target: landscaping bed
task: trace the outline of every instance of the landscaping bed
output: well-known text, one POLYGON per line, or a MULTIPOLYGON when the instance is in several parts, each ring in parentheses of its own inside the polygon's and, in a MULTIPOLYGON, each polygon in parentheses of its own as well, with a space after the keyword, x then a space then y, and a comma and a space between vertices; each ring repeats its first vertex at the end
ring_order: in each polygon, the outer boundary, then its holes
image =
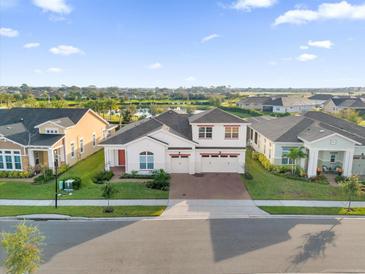
POLYGON ((111 213, 104 213, 104 207, 100 206, 63 206, 56 208, 49 206, 0 206, 0 216, 13 216, 33 214, 55 214, 68 215, 74 217, 128 217, 151 216, 160 216, 166 207, 163 206, 113 206, 114 211, 111 213))
POLYGON ((297 207, 277 206, 262 206, 259 208, 271 214, 278 215, 282 214, 283 215, 365 215, 365 208, 354 208, 349 212, 348 213, 347 208, 329 207, 297 207))

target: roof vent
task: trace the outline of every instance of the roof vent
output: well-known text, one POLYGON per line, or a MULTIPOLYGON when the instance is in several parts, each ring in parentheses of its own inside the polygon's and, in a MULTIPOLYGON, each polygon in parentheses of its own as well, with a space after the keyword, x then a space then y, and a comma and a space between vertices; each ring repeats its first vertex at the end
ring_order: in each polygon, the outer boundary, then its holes
POLYGON ((24 120, 22 116, 20 119, 20 121, 23 121, 24 120))
POLYGON ((324 133, 326 131, 322 129, 321 128, 320 133, 324 133))

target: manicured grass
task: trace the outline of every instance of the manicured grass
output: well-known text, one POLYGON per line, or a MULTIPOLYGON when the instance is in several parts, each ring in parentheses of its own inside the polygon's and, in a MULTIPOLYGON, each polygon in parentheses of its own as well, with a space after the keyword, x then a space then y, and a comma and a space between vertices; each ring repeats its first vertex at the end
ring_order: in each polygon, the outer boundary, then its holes
POLYGON ((105 151, 101 150, 74 165, 63 174, 60 177, 60 179, 76 176, 81 178, 83 184, 87 184, 92 183, 92 177, 99 172, 103 170, 104 170, 104 152, 105 151))
POLYGON ((327 207, 296 207, 276 206, 262 206, 261 209, 271 214, 296 215, 365 215, 365 208, 354 208, 349 212, 348 213, 347 208, 327 207))
POLYGON ((0 216, 13 216, 33 214, 58 214, 81 217, 125 217, 148 216, 159 216, 164 211, 165 207, 163 206, 113 206, 114 210, 113 213, 103 213, 104 207, 96 206, 63 206, 56 209, 53 207, 45 206, 0 206, 0 216))
MULTIPOLYGON (((243 179, 246 187, 253 199, 264 200, 280 200, 278 199, 287 200, 347 200, 347 196, 344 192, 342 188, 326 185, 291 179, 275 175, 267 171, 256 161, 251 158, 249 153, 247 153, 246 164, 246 168, 253 177, 252 180, 243 179)), ((365 200, 365 194, 355 198, 354 200, 365 200)))
MULTIPOLYGON (((103 185, 97 185, 92 182, 92 177, 97 173, 103 170, 104 164, 103 151, 99 151, 72 167, 61 176, 60 179, 76 176, 80 177, 82 181, 80 190, 74 191, 72 195, 63 195, 60 199, 103 199, 102 194, 103 185)), ((0 199, 53 199, 55 186, 53 181, 43 184, 36 184, 21 182, 7 182, 6 179, 0 179, 0 199)), ((130 182, 114 183, 117 191, 113 198, 116 199, 168 199, 168 191, 164 191, 147 188, 143 183, 135 183, 132 178, 130 182)))

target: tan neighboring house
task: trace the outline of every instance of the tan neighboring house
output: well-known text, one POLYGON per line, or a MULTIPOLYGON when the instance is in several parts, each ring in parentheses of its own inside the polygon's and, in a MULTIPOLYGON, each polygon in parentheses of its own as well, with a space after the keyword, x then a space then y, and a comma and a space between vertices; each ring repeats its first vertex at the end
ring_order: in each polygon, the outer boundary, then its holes
POLYGON ((114 133, 115 127, 111 125, 95 112, 89 109, 78 109, 18 108, 0 109, 0 171, 25 171, 45 167, 54 169, 54 163, 57 158, 59 165, 66 164, 71 166, 100 149, 97 144, 114 133))
POLYGON ((364 102, 359 98, 350 98, 344 97, 346 98, 333 98, 329 100, 323 105, 323 109, 325 112, 334 113, 347 109, 352 109, 357 111, 361 110, 364 111, 365 109, 365 102, 364 102))

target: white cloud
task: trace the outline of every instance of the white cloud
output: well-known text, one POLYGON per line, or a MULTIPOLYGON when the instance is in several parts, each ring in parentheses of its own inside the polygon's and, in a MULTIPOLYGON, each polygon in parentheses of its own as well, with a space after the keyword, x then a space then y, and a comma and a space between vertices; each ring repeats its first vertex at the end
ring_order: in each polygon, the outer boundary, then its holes
POLYGON ((49 72, 54 73, 58 73, 63 71, 63 69, 56 67, 51 67, 46 70, 49 72))
POLYGON ((297 57, 297 60, 303 62, 312 61, 318 58, 319 57, 313 54, 304 53, 306 54, 302 54, 297 57))
POLYGON ((220 37, 221 36, 215 33, 204 37, 201 39, 201 43, 205 43, 209 41, 220 37))
POLYGON ((69 14, 72 10, 72 8, 67 4, 65 0, 33 0, 33 4, 41 9, 46 12, 50 12, 62 14, 69 14))
POLYGON ((1 27, 0 30, 0 36, 10 37, 14 37, 18 36, 19 32, 16 30, 9 28, 1 27))
POLYGON ((36 42, 32 42, 24 44, 24 46, 22 47, 27 48, 35 48, 40 46, 40 43, 36 42))
POLYGON ((305 50, 309 49, 309 47, 305 45, 303 45, 299 47, 301 50, 305 50))
POLYGON ((60 45, 56 47, 54 47, 49 49, 50 52, 57 55, 62 55, 66 56, 74 54, 84 54, 84 52, 78 48, 70 45, 60 45))
POLYGON ((231 6, 231 8, 238 10, 249 11, 256 8, 267 8, 274 5, 277 1, 275 0, 236 0, 231 6))
POLYGON ((333 44, 334 45, 332 41, 328 40, 314 41, 310 40, 309 42, 308 40, 308 45, 312 47, 324 48, 328 49, 332 48, 333 44))
POLYGON ((358 20, 365 20, 365 4, 359 5, 352 5, 346 1, 342 1, 337 3, 324 3, 320 5, 316 10, 302 9, 298 9, 290 10, 286 12, 282 15, 276 18, 274 25, 287 24, 304 24, 312 21, 321 20, 337 19, 358 20))
POLYGON ((192 82, 196 80, 196 78, 192 76, 190 76, 186 78, 185 81, 190 82, 192 82))
POLYGON ((148 66, 148 68, 153 70, 157 70, 162 68, 162 64, 158 62, 151 64, 148 66))

